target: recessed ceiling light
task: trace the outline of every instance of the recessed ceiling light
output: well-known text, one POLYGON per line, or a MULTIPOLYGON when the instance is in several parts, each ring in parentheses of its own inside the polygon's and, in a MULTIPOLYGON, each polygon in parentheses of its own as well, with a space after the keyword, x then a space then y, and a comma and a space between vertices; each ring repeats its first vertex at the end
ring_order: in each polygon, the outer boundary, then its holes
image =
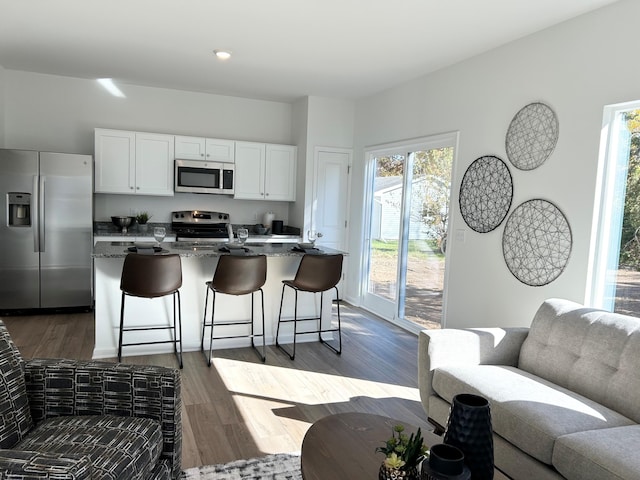
POLYGON ((231 56, 231 52, 227 50, 214 50, 214 52, 217 58, 221 60, 226 60, 230 58, 231 56))

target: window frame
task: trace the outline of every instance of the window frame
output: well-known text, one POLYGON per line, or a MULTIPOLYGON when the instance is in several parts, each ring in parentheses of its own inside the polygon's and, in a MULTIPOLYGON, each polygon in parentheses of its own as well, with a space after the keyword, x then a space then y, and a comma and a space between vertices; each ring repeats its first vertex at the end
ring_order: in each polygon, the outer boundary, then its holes
POLYGON ((587 276, 587 291, 585 297, 585 304, 597 308, 613 312, 615 308, 616 290, 625 199, 630 135, 621 121, 623 113, 640 109, 640 100, 609 105, 604 108, 596 184, 596 206, 594 216, 587 276), (627 168, 621 169, 623 158, 627 168), (619 205, 621 190, 622 192, 622 206, 619 205))

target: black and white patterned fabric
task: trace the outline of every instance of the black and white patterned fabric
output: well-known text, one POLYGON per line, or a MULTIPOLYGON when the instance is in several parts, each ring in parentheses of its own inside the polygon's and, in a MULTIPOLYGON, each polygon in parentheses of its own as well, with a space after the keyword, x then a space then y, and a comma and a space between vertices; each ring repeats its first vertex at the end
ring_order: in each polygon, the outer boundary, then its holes
POLYGON ((86 361, 42 359, 24 361, 11 340, 4 324, 0 321, 0 435, 8 443, 0 445, 4 449, 12 447, 16 450, 0 450, 0 477, 24 480, 52 478, 59 479, 101 479, 132 478, 150 480, 177 478, 181 471, 182 435, 180 374, 177 369, 86 361))
POLYGON ((19 450, 90 457, 92 467, 92 480, 116 480, 124 478, 145 479, 149 477, 160 457, 162 445, 162 435, 159 422, 144 418, 91 415, 87 416, 55 417, 39 423, 25 439, 15 447, 19 450))
POLYGON ((91 461, 89 457, 81 457, 73 455, 55 454, 46 454, 38 452, 13 450, 0 450, 0 478, 9 478, 13 480, 41 480, 45 479, 66 480, 78 480, 91 479, 91 461))
POLYGON ((13 447, 33 426, 25 385, 24 372, 24 362, 3 323, 0 328, 0 448, 4 449, 13 447))

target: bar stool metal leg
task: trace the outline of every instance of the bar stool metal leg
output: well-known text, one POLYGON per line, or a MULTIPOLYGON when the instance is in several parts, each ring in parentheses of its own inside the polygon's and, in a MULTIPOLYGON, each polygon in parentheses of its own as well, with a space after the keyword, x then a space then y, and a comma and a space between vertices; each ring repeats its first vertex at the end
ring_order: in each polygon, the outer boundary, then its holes
POLYGON ((181 299, 180 292, 176 291, 174 294, 174 338, 176 341, 174 344, 174 350, 179 361, 179 368, 182 369, 183 367, 183 357, 182 334, 182 330, 181 307, 181 299), (175 321, 176 323, 175 307, 176 303, 175 302, 176 294, 178 299, 177 303, 178 315, 178 337, 175 336, 175 321), (176 343, 180 344, 179 345, 179 355, 176 347, 177 347, 176 343))
POLYGON ((119 332, 118 355, 118 362, 121 362, 122 352, 123 337, 124 321, 124 310, 125 294, 126 293, 122 292, 121 299, 121 304, 120 321, 119 332))
MULTIPOLYGON (((339 292, 337 286, 335 286, 336 294, 337 317, 338 329, 337 327, 338 337, 338 346, 337 348, 332 345, 328 342, 322 338, 322 333, 331 332, 337 331, 330 324, 329 329, 323 330, 320 326, 319 337, 320 342, 340 356, 342 348, 341 335, 341 329, 340 306, 340 301, 339 292)), ((321 299, 321 307, 322 305, 322 297, 321 299)))
POLYGON ((297 292, 293 289, 296 294, 295 299, 294 316, 294 320, 288 320, 282 320, 282 309, 284 297, 285 289, 287 285, 283 285, 281 297, 280 307, 277 327, 276 338, 276 347, 288 355, 291 360, 295 360, 295 344, 296 340, 297 310, 297 292), (281 323, 291 322, 293 321, 294 325, 293 346, 293 352, 291 353, 281 344, 279 342, 279 332, 281 323))
MULTIPOLYGON (((260 287, 261 301, 261 306, 262 316, 261 320, 262 326, 262 353, 261 357, 263 362, 267 361, 266 360, 266 344, 265 325, 264 302, 264 291, 260 287)), ((252 345, 253 343, 253 337, 252 335, 252 345)))
POLYGON ((204 309, 202 326, 201 345, 201 350, 204 355, 204 343, 205 329, 207 325, 206 322, 206 318, 208 302, 209 292, 209 288, 207 285, 206 289, 205 302, 204 309))

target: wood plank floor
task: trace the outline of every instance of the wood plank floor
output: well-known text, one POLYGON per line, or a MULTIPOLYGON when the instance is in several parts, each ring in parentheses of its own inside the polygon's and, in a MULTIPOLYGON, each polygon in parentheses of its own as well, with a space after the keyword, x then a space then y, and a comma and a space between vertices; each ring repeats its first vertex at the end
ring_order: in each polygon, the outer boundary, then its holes
MULTIPOLYGON (((339 357, 319 343, 299 344, 294 362, 274 347, 268 347, 266 364, 262 364, 252 349, 214 350, 215 358, 211 368, 207 367, 204 357, 199 351, 184 354, 183 385, 183 468, 224 462, 274 453, 300 451, 304 435, 313 422, 327 415, 343 412, 365 412, 385 415, 423 428, 429 428, 419 398, 417 387, 417 337, 355 308, 347 306, 341 309, 343 321, 343 354, 339 357)), ((90 359, 93 350, 94 334, 92 313, 2 317, 24 358, 40 357, 90 359)), ((126 358, 127 363, 178 366, 175 357, 169 354, 126 358)))

